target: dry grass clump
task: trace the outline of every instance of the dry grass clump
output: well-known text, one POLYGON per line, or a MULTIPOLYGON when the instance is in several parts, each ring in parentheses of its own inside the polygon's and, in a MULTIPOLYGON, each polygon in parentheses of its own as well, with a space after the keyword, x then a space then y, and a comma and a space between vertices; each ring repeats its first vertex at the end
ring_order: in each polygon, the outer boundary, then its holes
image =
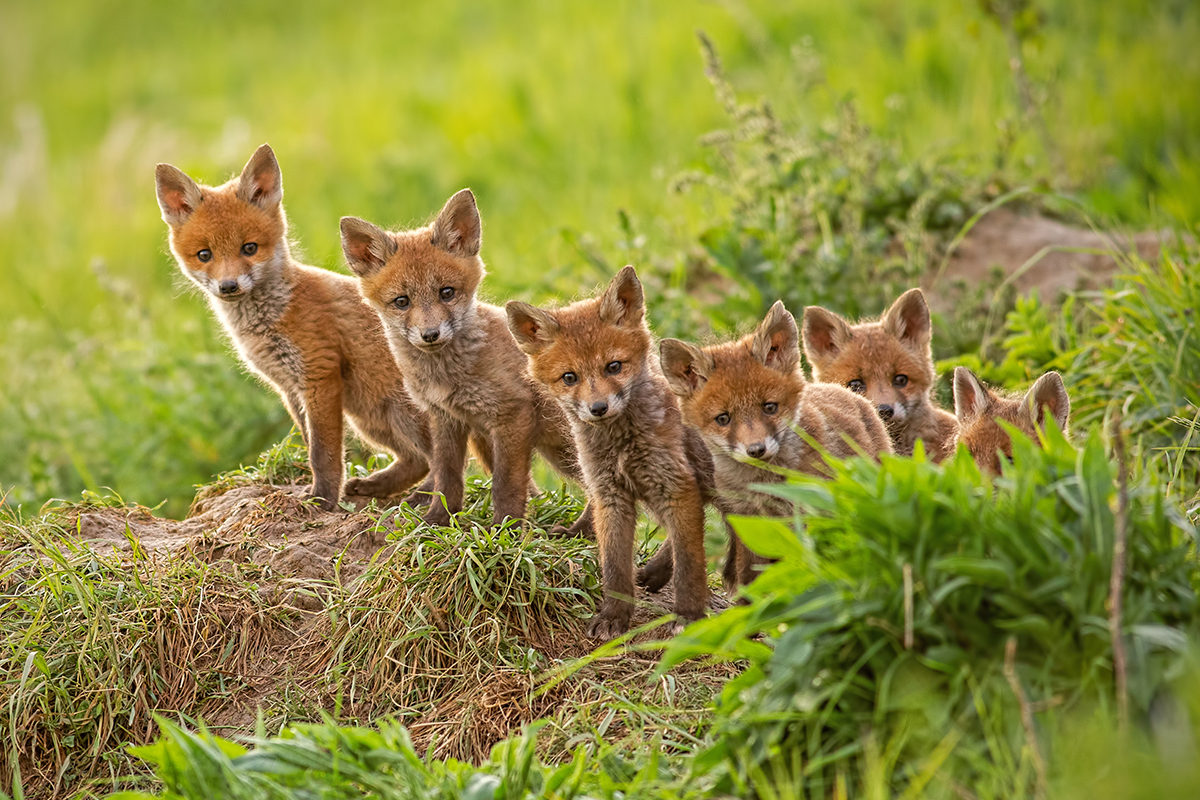
POLYGON ((288 629, 290 613, 285 607, 267 605, 253 586, 262 569, 251 564, 222 570, 196 560, 159 558, 135 546, 129 554, 101 553, 79 543, 49 517, 29 523, 4 520, 5 538, 21 543, 0 553, 0 726, 10 745, 0 749, 0 790, 21 784, 56 790, 80 776, 117 775, 131 770, 123 745, 150 741, 157 732, 151 715, 157 710, 178 710, 190 714, 227 705, 254 688, 267 664, 267 654, 288 629))

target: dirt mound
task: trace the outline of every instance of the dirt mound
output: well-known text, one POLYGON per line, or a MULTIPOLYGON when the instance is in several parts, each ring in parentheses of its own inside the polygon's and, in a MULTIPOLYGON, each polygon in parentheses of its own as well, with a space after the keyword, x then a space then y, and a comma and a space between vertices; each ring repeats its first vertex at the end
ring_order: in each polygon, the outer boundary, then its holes
MULTIPOLYGON (((1071 226, 1050 217, 1034 213, 1024 214, 1002 207, 990 212, 979 221, 952 255, 945 272, 937 282, 949 284, 960 280, 971 286, 986 284, 994 267, 999 268, 1005 276, 1012 276, 1012 283, 1021 295, 1036 289, 1043 300, 1052 301, 1064 292, 1097 288, 1110 282, 1119 269, 1119 263, 1110 253, 1135 251, 1144 259, 1153 259, 1158 252, 1165 235, 1155 232, 1141 232, 1130 237, 1071 226), (1052 248, 1035 263, 1017 274, 1032 259, 1046 248, 1052 248)), ((932 285, 925 285, 934 311, 945 311, 951 296, 940 296, 932 285)), ((938 276, 930 275, 930 284, 938 276)))
POLYGON ((249 484, 197 502, 189 518, 179 521, 155 517, 142 507, 74 510, 80 538, 94 548, 110 545, 118 551, 129 552, 135 543, 145 550, 166 554, 189 552, 211 563, 221 559, 239 560, 238 553, 256 551, 254 555, 284 574, 293 577, 324 579, 331 577, 331 561, 340 555, 353 565, 364 561, 385 545, 385 535, 376 518, 362 513, 324 512, 301 502, 302 487, 249 484))
MULTIPOLYGON (((153 738, 152 713, 182 713, 203 719, 227 737, 253 733, 257 717, 264 712, 270 726, 336 712, 343 720, 367 724, 381 714, 396 714, 409 725, 416 745, 440 757, 485 759, 493 745, 535 719, 550 717, 568 731, 584 708, 606 709, 615 697, 657 696, 659 705, 678 706, 689 715, 706 706, 737 668, 729 665, 685 665, 674 670, 670 691, 651 680, 657 654, 623 649, 585 665, 547 691, 541 691, 546 676, 591 653, 597 644, 581 634, 600 594, 593 545, 582 540, 544 538, 536 529, 496 533, 464 522, 459 529, 426 529, 406 509, 325 512, 301 501, 302 486, 246 483, 197 500, 187 520, 162 519, 142 507, 67 506, 52 513, 55 528, 79 540, 90 551, 146 584, 185 573, 196 584, 183 607, 172 602, 145 612, 171 623, 155 636, 169 645, 142 648, 146 671, 171 675, 172 694, 139 701, 129 715, 135 743, 153 738)), ((659 594, 640 592, 633 625, 644 626, 669 613, 674 599, 670 584, 659 594)), ((31 774, 55 775, 61 765, 29 763, 31 774)), ((650 629, 636 636, 635 644, 662 638, 665 629, 650 629)), ((619 717, 606 739, 627 733, 619 717)), ((727 608, 727 600, 714 592, 713 610, 727 608)))

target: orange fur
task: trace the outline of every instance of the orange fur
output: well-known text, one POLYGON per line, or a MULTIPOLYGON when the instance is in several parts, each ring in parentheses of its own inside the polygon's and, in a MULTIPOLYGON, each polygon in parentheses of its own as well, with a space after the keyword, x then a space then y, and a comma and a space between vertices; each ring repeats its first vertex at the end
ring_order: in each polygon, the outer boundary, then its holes
POLYGON ((707 608, 708 592, 704 542, 704 506, 712 491, 712 461, 702 442, 683 425, 679 410, 651 350, 651 335, 644 318, 644 296, 634 268, 625 266, 602 295, 552 312, 514 301, 507 305, 510 330, 529 357, 530 373, 550 391, 570 421, 578 449, 589 501, 594 510, 605 598, 589 629, 589 636, 609 639, 629 629, 635 580, 633 569, 637 502, 641 502, 668 531, 667 542, 635 579, 655 592, 673 577, 675 582, 675 612, 684 622, 700 618, 707 608))
MULTIPOLYGON (((789 504, 775 497, 749 489, 751 484, 778 482, 783 476, 756 465, 760 463, 822 476, 829 474, 825 454, 841 459, 860 453, 873 457, 892 450, 890 439, 874 408, 863 398, 839 386, 807 384, 800 369, 798 332, 793 316, 777 301, 755 332, 738 340, 701 349, 671 338, 661 343, 662 368, 673 391, 680 397, 684 421, 700 433, 714 457, 716 486, 724 513, 778 516, 792 513, 789 504)), ((727 585, 748 584, 762 560, 743 546, 730 529, 731 549, 725 572, 727 585)))
POLYGON ((271 147, 263 145, 254 154, 239 177, 217 187, 201 186, 172 165, 159 164, 156 171, 156 188, 172 251, 182 272, 204 291, 246 366, 278 392, 308 445, 314 481, 309 494, 330 510, 343 490, 343 414, 362 438, 396 456, 393 465, 367 478, 347 481, 346 494, 386 497, 408 488, 426 475, 430 436, 427 417, 415 408, 404 389, 400 373, 391 362, 378 318, 362 304, 353 279, 297 263, 290 255, 280 169, 271 147))
POLYGON ((923 440, 930 459, 938 463, 952 452, 956 429, 953 415, 933 405, 931 394, 936 377, 931 351, 931 323, 928 308, 920 289, 912 289, 900 297, 880 319, 852 325, 840 316, 821 307, 813 306, 805 310, 803 326, 804 348, 816 382, 839 384, 865 396, 878 410, 888 429, 896 453, 911 456, 918 439, 923 440))
MULTIPOLYGON (((406 376, 406 384, 415 402, 432 415, 434 484, 445 503, 434 503, 425 519, 443 525, 462 508, 467 444, 471 436, 486 444, 493 470, 492 498, 494 523, 524 518, 531 484, 531 458, 535 449, 560 473, 575 480, 581 477, 574 445, 563 413, 526 371, 526 358, 509 332, 503 309, 478 301, 477 292, 486 270, 480 255, 482 226, 473 194, 465 189, 453 196, 430 225, 410 231, 387 232, 362 219, 342 218, 342 244, 349 266, 359 276, 362 295, 381 318, 391 351, 406 376)), ((592 514, 586 509, 571 531, 590 535, 592 514)))
POLYGON ((1001 420, 1013 426, 1035 441, 1039 441, 1037 430, 1052 420, 1065 434, 1069 433, 1070 400, 1058 372, 1048 372, 1041 376, 1024 395, 1004 394, 988 388, 967 368, 956 367, 954 377, 955 406, 958 423, 957 443, 964 445, 982 470, 994 475, 1001 474, 1001 456, 1012 461, 1011 437, 996 421, 1001 420))

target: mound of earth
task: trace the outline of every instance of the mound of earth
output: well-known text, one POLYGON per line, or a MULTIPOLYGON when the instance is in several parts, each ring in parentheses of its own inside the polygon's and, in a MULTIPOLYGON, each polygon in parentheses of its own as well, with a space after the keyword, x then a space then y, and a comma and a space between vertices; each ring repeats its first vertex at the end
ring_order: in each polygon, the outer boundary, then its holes
MULTIPOLYGON (((1040 213, 1023 214, 1002 206, 983 216, 953 253, 943 276, 930 275, 930 280, 953 282, 961 280, 969 286, 985 285, 993 269, 998 268, 1012 283, 1021 295, 1036 289, 1043 300, 1052 301, 1065 292, 1095 289, 1110 283, 1121 267, 1112 254, 1136 251, 1142 259, 1151 260, 1157 256, 1167 234, 1150 231, 1129 236, 1099 232, 1069 225, 1040 213), (1031 266, 1025 266, 1044 250, 1048 251, 1031 266)), ((931 307, 938 311, 946 311, 945 304, 952 301, 949 295, 942 296, 927 285, 931 307)))
MULTIPOLYGON (((381 579, 379 564, 408 564, 410 540, 388 538, 396 529, 395 510, 367 512, 323 511, 301 501, 302 487, 249 483, 198 500, 186 520, 161 519, 142 507, 72 506, 56 511, 57 522, 93 551, 158 569, 191 558, 218 571, 235 572, 244 564, 255 576, 259 602, 239 601, 241 615, 205 629, 246 651, 233 667, 222 661, 218 666, 232 690, 204 700, 201 691, 185 692, 198 706, 175 709, 202 718, 224 735, 251 734, 262 708, 278 707, 284 695, 310 716, 339 707, 342 718, 367 723, 382 713, 397 713, 408 724, 415 744, 439 757, 486 759, 491 747, 537 718, 568 719, 582 707, 611 703, 611 686, 627 696, 650 696, 667 691, 650 679, 657 662, 657 653, 625 648, 593 661, 547 691, 540 691, 547 670, 451 661, 427 665, 398 665, 400 672, 432 670, 436 678, 417 682, 442 693, 421 695, 422 713, 410 718, 413 700, 369 689, 377 664, 337 663, 346 659, 331 643, 367 639, 369 653, 390 652, 388 627, 365 612, 355 624, 365 627, 346 633, 347 619, 330 616, 335 596, 359 612, 387 611, 387 600, 376 600, 392 585, 381 579), (343 686, 329 680, 331 668, 356 677, 339 679, 361 687, 342 697, 343 686), (260 632, 246 638, 247 625, 260 632)), ((598 643, 583 636, 586 614, 513 623, 500 608, 492 626, 500 639, 491 652, 537 652, 534 661, 555 671, 591 653, 598 643)), ((673 673, 689 676, 689 714, 705 706, 738 668, 727 663, 676 667, 673 673)), ((634 626, 644 626, 670 613, 673 595, 671 585, 654 595, 639 589, 634 626)), ((453 605, 437 599, 438 586, 418 590, 419 601, 402 607, 419 613, 453 605)), ((452 637, 460 621, 440 615, 435 636, 452 637)), ((666 629, 650 629, 636 636, 634 645, 662 638, 666 629)), ((715 591, 711 603, 714 612, 727 607, 728 602, 715 591)), ((572 540, 551 546, 587 550, 587 544, 572 540)), ((225 642, 206 642, 205 653, 220 653, 225 642)), ((623 735, 620 719, 609 728, 609 737, 623 735)), ((681 701, 664 695, 654 701, 668 706, 681 701)), ((192 680, 203 683, 206 661, 192 680)))
MULTIPOLYGON (((119 553, 130 553, 135 546, 158 555, 192 556, 208 563, 247 561, 268 566, 282 583, 290 580, 350 583, 361 574, 365 566, 385 547, 391 526, 381 524, 379 513, 323 511, 300 500, 305 486, 251 483, 196 500, 186 520, 160 518, 144 507, 71 507, 62 512, 83 542, 95 550, 111 549, 119 553)), ((670 613, 675 598, 670 584, 657 594, 638 589, 639 607, 633 623, 638 626, 670 613)), ((318 601, 310 596, 290 596, 288 602, 309 611, 318 601)), ((714 612, 728 608, 729 601, 714 592, 709 603, 714 612)), ((640 639, 654 639, 649 632, 640 639)))

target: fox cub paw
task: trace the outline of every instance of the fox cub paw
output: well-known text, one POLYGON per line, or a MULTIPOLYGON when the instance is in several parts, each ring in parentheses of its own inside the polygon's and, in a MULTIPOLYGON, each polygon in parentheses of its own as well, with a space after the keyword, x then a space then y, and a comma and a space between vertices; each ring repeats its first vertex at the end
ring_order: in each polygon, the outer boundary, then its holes
POLYGON ((315 489, 311 488, 304 492, 301 496, 301 501, 315 501, 316 506, 323 511, 334 511, 337 507, 336 499, 332 500, 325 496, 325 493, 317 493, 315 489))
POLYGON ((429 510, 422 519, 427 525, 445 527, 450 525, 450 515, 440 498, 436 498, 429 510))
POLYGON ((383 498, 390 495, 386 481, 377 480, 375 475, 364 478, 353 478, 346 481, 344 487, 344 494, 353 496, 383 498))
POLYGON ((589 638, 607 641, 622 635, 629 630, 632 613, 632 608, 627 604, 623 604, 619 607, 612 607, 605 604, 600 611, 589 623, 587 633, 589 638))
POLYGON ((670 581, 673 571, 671 561, 656 563, 652 561, 638 570, 635 578, 638 585, 644 587, 649 593, 657 593, 670 581))

